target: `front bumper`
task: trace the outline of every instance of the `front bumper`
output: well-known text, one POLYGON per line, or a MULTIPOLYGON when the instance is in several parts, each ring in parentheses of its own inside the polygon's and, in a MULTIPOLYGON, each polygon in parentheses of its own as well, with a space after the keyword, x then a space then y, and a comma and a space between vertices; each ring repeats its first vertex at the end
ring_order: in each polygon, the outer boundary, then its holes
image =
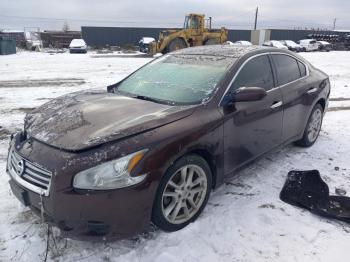
MULTIPOLYGON (((155 194, 156 188, 155 184, 150 181, 150 175, 141 183, 137 185, 121 189, 100 191, 76 190, 70 186, 63 188, 60 185, 61 181, 68 179, 70 185, 73 177, 68 174, 54 172, 50 183, 49 194, 41 194, 30 189, 24 184, 19 182, 20 180, 15 178, 16 174, 12 173, 7 165, 7 172, 11 178, 9 182, 13 193, 24 205, 29 207, 36 213, 44 218, 46 222, 58 227, 66 236, 82 238, 93 236, 103 236, 109 238, 118 238, 133 235, 141 232, 147 229, 150 223, 153 199, 155 194)), ((40 150, 44 151, 57 150, 52 148, 43 146, 40 150)), ((20 148, 17 153, 22 156, 20 148)))
POLYGON ((71 54, 72 53, 87 53, 87 49, 83 48, 69 48, 71 54))
POLYGON ((106 237, 113 238, 125 237, 139 233, 147 229, 150 219, 150 206, 143 201, 134 190, 127 189, 121 190, 114 190, 113 192, 93 193, 82 192, 78 193, 73 191, 63 192, 58 195, 54 199, 51 197, 42 197, 18 184, 12 178, 9 182, 13 193, 25 206, 27 206, 39 216, 43 217, 45 222, 59 228, 65 236, 76 237, 102 236, 106 237))

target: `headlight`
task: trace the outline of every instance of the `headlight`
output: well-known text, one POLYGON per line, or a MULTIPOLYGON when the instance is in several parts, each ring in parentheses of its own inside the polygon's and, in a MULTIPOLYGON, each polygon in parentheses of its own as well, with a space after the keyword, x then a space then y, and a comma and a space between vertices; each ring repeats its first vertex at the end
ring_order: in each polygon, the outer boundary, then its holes
POLYGON ((131 171, 142 158, 147 151, 148 150, 142 150, 137 152, 115 160, 104 163, 92 168, 83 171, 78 173, 74 178, 73 183, 73 187, 79 189, 101 190, 114 189, 121 188, 137 184, 144 180, 146 176, 146 174, 141 175, 133 177, 129 176, 131 171))

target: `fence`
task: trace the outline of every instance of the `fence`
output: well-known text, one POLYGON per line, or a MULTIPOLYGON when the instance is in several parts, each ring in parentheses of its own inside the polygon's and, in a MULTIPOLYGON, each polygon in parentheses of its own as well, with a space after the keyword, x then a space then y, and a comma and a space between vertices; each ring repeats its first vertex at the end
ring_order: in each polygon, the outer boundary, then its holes
MULTIPOLYGON (((141 28, 119 27, 82 27, 82 36, 83 38, 89 46, 100 47, 107 46, 122 46, 131 44, 136 45, 141 38, 146 36, 151 37, 158 39, 160 31, 167 30, 166 28, 141 28)), ((250 30, 228 30, 228 40, 231 41, 246 40, 250 41, 250 30)))
POLYGON ((342 37, 346 34, 348 33, 344 32, 330 31, 325 31, 305 30, 290 30, 274 29, 270 29, 271 33, 270 38, 274 40, 289 40, 298 41, 302 39, 306 39, 309 34, 315 34, 334 35, 338 35, 342 37))
MULTIPOLYGON (((122 46, 131 44, 136 45, 141 38, 145 36, 152 37, 158 40, 159 32, 167 28, 142 28, 120 27, 82 27, 82 36, 89 46, 102 47, 109 45, 110 46, 122 46)), ((310 34, 317 34, 338 35, 342 37, 346 34, 350 34, 345 32, 328 31, 302 30, 269 29, 269 39, 264 40, 292 40, 297 41, 306 38, 310 34)), ((252 40, 252 31, 248 30, 228 29, 228 40, 231 41, 245 40, 250 41, 252 40)))

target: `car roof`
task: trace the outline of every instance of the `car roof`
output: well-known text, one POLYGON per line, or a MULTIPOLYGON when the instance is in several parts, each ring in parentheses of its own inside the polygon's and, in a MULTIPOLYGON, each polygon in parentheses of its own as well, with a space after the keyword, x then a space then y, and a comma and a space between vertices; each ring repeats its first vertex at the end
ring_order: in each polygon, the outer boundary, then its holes
POLYGON ((261 51, 265 51, 274 50, 272 49, 267 47, 252 45, 252 46, 230 45, 207 45, 209 46, 204 46, 192 47, 179 50, 175 51, 170 54, 185 55, 204 55, 221 56, 226 57, 239 58, 249 53, 261 50, 261 51))

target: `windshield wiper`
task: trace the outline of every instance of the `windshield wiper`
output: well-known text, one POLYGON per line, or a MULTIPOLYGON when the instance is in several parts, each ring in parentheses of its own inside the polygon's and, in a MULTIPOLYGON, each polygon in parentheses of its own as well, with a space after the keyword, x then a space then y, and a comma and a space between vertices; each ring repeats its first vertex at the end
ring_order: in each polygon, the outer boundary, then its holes
POLYGON ((158 99, 142 95, 135 95, 130 97, 142 100, 149 101, 157 103, 165 104, 169 105, 173 105, 175 104, 169 101, 158 99))
POLYGON ((157 103, 169 105, 173 106, 177 104, 176 103, 172 101, 164 100, 150 97, 142 95, 136 95, 128 92, 117 90, 119 89, 115 88, 113 89, 113 93, 118 93, 125 96, 142 100, 149 101, 157 103))

